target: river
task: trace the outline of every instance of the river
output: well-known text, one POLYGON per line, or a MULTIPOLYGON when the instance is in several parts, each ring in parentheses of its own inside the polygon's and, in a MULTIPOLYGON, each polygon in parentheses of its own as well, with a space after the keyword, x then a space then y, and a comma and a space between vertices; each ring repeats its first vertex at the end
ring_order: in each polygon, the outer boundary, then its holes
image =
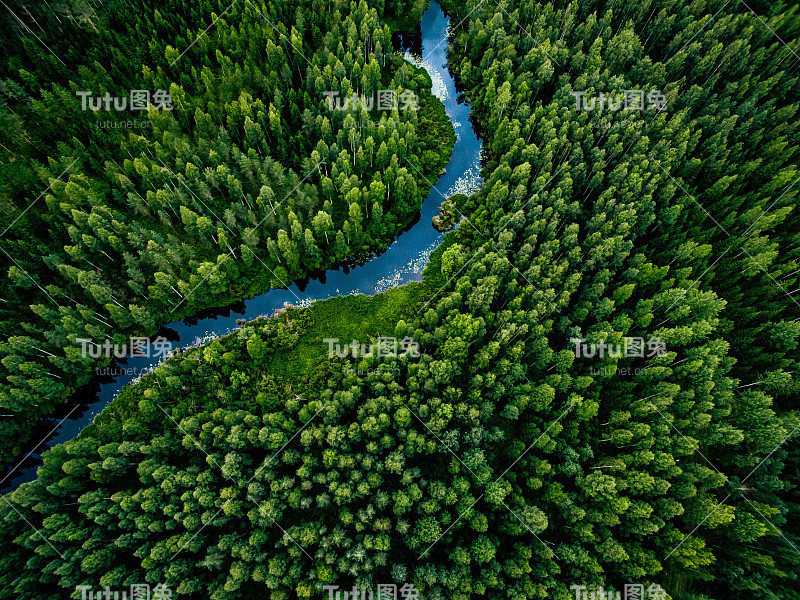
MULTIPOLYGON (((447 38, 450 21, 436 1, 432 0, 422 17, 418 36, 403 36, 399 42, 400 50, 409 61, 426 69, 433 81, 433 92, 443 103, 456 132, 456 142, 445 173, 438 180, 421 206, 419 221, 396 238, 386 251, 359 266, 329 270, 317 279, 292 284, 288 289, 275 289, 225 309, 203 312, 211 316, 195 317, 163 326, 173 349, 203 344, 237 329, 239 319, 251 320, 262 315, 268 316, 289 303, 295 306, 306 306, 315 301, 342 295, 359 294, 371 295, 413 281, 419 281, 430 254, 443 240, 444 235, 432 227, 432 219, 438 212, 444 198, 455 193, 468 193, 480 185, 481 142, 476 135, 469 120, 470 105, 460 100, 454 81, 446 65, 447 38)), ((32 440, 43 440, 25 456, 16 460, 4 476, 0 489, 4 493, 36 478, 36 471, 42 463, 41 452, 75 437, 129 384, 142 373, 155 366, 159 359, 154 357, 127 357, 111 368, 125 370, 123 374, 96 376, 90 385, 76 392, 70 400, 59 408, 57 414, 42 421, 33 432, 32 440)))

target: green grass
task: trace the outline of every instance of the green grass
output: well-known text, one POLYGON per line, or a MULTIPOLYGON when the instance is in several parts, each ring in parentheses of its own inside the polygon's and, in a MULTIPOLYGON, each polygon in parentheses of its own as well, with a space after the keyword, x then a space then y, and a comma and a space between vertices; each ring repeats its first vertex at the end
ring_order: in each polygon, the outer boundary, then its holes
POLYGON ((338 338, 340 344, 348 344, 353 338, 366 345, 371 337, 393 337, 396 324, 401 319, 410 322, 420 307, 422 301, 436 294, 446 281, 440 270, 442 253, 454 242, 454 235, 448 235, 432 254, 423 274, 423 282, 412 282, 373 296, 367 296, 362 294, 332 298, 315 302, 308 308, 287 310, 290 318, 298 316, 301 311, 311 316, 310 324, 293 349, 288 352, 275 352, 269 361, 265 371, 278 378, 290 380, 309 378, 318 369, 327 367, 329 345, 322 340, 326 338, 338 338))

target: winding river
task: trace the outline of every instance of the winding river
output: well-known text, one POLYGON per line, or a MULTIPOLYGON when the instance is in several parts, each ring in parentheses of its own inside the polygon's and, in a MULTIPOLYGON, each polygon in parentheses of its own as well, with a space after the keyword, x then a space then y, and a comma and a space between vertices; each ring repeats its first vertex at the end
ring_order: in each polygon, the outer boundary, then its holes
MULTIPOLYGON (((237 328, 239 319, 251 320, 262 315, 270 315, 287 304, 306 306, 315 301, 341 295, 360 294, 372 295, 411 281, 419 281, 430 254, 441 242, 444 235, 433 228, 431 221, 438 212, 444 197, 460 192, 468 193, 480 185, 480 158, 482 145, 473 130, 469 118, 470 106, 458 98, 455 83, 446 65, 447 37, 450 23, 437 2, 433 0, 421 19, 420 36, 409 43, 401 39, 399 46, 407 60, 426 69, 433 81, 433 92, 442 102, 455 129, 456 139, 450 162, 421 206, 420 217, 416 224, 396 238, 386 251, 360 266, 327 270, 320 278, 292 285, 287 289, 275 289, 205 317, 197 317, 170 323, 165 326, 173 348, 204 344, 237 328), (407 48, 421 48, 421 56, 407 48)), ((43 440, 4 475, 0 490, 4 492, 36 478, 36 471, 42 463, 41 452, 75 437, 131 382, 158 362, 159 358, 129 357, 116 366, 124 373, 118 375, 98 377, 88 386, 77 392, 67 404, 59 408, 59 414, 45 420, 34 430, 32 440, 43 440)))

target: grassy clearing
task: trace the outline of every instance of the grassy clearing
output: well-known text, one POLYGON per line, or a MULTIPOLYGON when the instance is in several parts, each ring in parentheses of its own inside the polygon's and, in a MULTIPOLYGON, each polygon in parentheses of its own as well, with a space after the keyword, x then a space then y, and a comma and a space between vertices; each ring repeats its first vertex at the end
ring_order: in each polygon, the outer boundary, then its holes
POLYGON ((423 274, 423 282, 412 282, 373 296, 367 296, 363 294, 333 298, 316 302, 306 309, 292 309, 288 311, 290 319, 304 312, 312 317, 306 331, 291 351, 274 353, 264 371, 278 378, 294 380, 308 378, 319 369, 328 369, 328 343, 324 342, 324 338, 339 338, 341 344, 349 343, 353 339, 366 344, 370 338, 381 336, 394 336, 395 325, 402 319, 410 322, 421 301, 434 295, 446 283, 440 269, 442 253, 454 242, 454 236, 448 235, 432 254, 423 274))

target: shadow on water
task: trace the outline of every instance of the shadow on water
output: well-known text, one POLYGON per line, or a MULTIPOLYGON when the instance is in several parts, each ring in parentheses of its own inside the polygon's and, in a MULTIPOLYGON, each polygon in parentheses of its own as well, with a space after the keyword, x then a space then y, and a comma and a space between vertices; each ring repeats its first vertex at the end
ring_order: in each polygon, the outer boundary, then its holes
POLYGON ((421 55, 423 50, 422 39, 421 24, 417 24, 415 30, 397 31, 392 34, 392 42, 393 50, 397 52, 404 52, 407 50, 416 55, 421 55))

